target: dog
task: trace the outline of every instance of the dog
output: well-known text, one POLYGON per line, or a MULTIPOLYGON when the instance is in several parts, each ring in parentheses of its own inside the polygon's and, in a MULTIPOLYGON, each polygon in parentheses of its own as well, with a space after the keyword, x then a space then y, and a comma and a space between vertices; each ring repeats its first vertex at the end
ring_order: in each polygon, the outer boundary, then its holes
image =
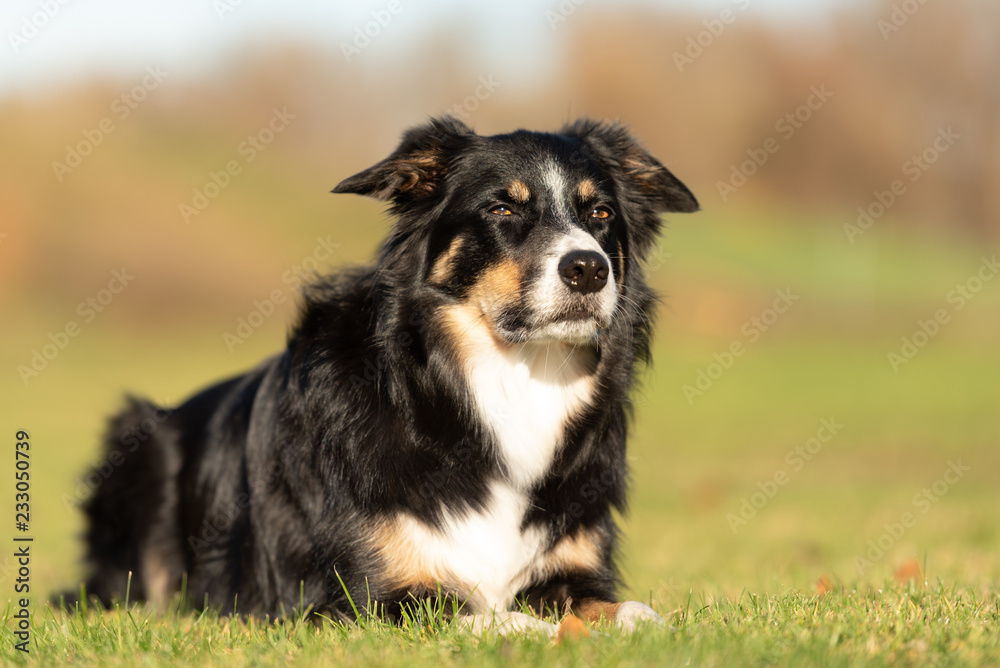
POLYGON ((695 212, 699 205, 691 192, 620 124, 581 119, 552 134, 526 131, 484 137, 447 115, 408 130, 388 158, 338 184, 332 192, 366 195, 387 202, 395 223, 371 267, 349 269, 309 285, 285 350, 243 375, 215 384, 170 410, 135 397, 112 421, 105 441, 109 455, 118 454, 115 470, 87 502, 87 593, 107 605, 123 596, 163 604, 182 591, 192 602, 242 614, 283 616, 303 604, 315 613, 348 620, 356 608, 398 619, 407 600, 451 601, 458 618, 474 629, 538 629, 551 634, 557 627, 523 611, 573 613, 593 621, 604 619, 626 629, 660 616, 642 602, 619 602, 614 511, 624 512, 630 388, 648 356, 653 296, 643 278, 643 260, 655 242, 664 212, 695 212))

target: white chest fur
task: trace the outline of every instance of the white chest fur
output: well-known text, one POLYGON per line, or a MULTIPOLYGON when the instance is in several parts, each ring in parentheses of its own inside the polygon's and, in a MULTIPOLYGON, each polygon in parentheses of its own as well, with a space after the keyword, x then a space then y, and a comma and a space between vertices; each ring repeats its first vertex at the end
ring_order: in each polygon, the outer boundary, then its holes
POLYGON ((410 553, 411 566, 448 588, 454 588, 466 595, 469 608, 475 610, 505 610, 509 608, 516 593, 529 583, 538 570, 546 541, 545 531, 536 526, 522 532, 521 523, 527 504, 524 494, 503 483, 493 483, 487 506, 480 512, 447 515, 441 529, 431 527, 408 515, 400 516, 396 528, 410 553))
POLYGON ((493 438, 497 457, 506 469, 508 482, 516 489, 526 491, 544 476, 563 440, 567 422, 591 400, 594 390, 593 370, 594 352, 590 348, 559 342, 532 342, 516 345, 498 341, 490 328, 476 311, 454 310, 449 314, 456 332, 455 343, 480 421, 493 438))
POLYGON ((564 439, 566 424, 591 400, 594 389, 592 370, 594 351, 561 343, 506 344, 498 342, 476 314, 456 313, 454 324, 461 332, 459 353, 471 394, 484 427, 491 434, 497 459, 501 462, 506 475, 490 482, 490 495, 483 510, 448 514, 441 529, 431 527, 410 516, 397 517, 396 531, 416 562, 411 568, 443 583, 450 583, 462 590, 474 590, 469 598, 470 606, 477 609, 508 609, 517 593, 540 571, 547 534, 540 526, 521 530, 532 487, 544 477, 564 439))
POLYGON ((498 456, 506 468, 509 481, 515 488, 526 491, 546 474, 563 439, 567 421, 590 400, 593 387, 592 377, 586 368, 590 353, 560 343, 537 344, 530 343, 505 349, 479 350, 480 354, 467 358, 467 376, 482 420, 492 432, 498 456))

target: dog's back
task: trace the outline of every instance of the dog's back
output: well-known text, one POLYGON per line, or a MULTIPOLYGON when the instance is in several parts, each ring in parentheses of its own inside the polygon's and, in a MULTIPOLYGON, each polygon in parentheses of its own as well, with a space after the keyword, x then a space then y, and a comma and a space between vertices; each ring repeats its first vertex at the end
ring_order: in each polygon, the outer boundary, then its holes
MULTIPOLYGON (((165 408, 131 396, 127 407, 110 422, 105 445, 105 461, 115 467, 83 507, 88 521, 86 560, 90 575, 85 583, 86 593, 106 605, 126 597, 163 604, 184 587, 198 606, 206 603, 223 609, 277 613, 291 610, 300 604, 300 586, 306 586, 309 600, 339 601, 342 613, 350 608, 344 589, 309 570, 318 548, 313 542, 304 512, 313 515, 329 511, 317 495, 320 474, 307 459, 286 455, 278 412, 285 401, 307 402, 289 374, 294 363, 300 373, 308 373, 316 346, 327 356, 340 355, 338 367, 362 374, 373 333, 359 326, 358 316, 371 308, 361 303, 370 299, 370 271, 349 273, 312 287, 297 336, 287 351, 264 362, 253 371, 205 389, 176 408, 165 408), (329 328, 330 321, 353 323, 350 327, 329 328)), ((349 512, 339 518, 346 546, 357 543, 357 529, 348 526, 349 512)), ((363 596, 362 589, 352 586, 350 596, 363 596)), ((65 594, 68 602, 76 600, 76 591, 65 594)), ((345 549, 339 563, 352 560, 345 549)))

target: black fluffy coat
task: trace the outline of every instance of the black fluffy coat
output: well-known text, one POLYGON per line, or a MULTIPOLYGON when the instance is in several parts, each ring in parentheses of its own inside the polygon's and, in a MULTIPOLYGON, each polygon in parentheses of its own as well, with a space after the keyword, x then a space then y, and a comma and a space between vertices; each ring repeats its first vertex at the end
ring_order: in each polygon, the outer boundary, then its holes
MULTIPOLYGON (((125 457, 88 503, 88 592, 107 602, 124 594, 129 571, 133 600, 179 591, 183 579, 189 599, 230 611, 278 615, 296 608, 302 600, 320 614, 348 615, 355 605, 381 604, 392 614, 409 595, 430 595, 435 592, 406 590, 381 576, 380 557, 365 539, 375 518, 402 510, 434 526, 446 510, 481 509, 486 502, 487 480, 504 475, 503 464, 494 454, 491 434, 483 427, 438 317, 439 308, 464 296, 475 284, 477 269, 506 252, 502 243, 457 260, 457 279, 446 291, 427 284, 428 269, 453 235, 441 221, 451 220, 477 182, 518 165, 482 169, 487 141, 447 117, 409 132, 393 156, 338 186, 338 192, 357 192, 389 200, 398 219, 374 266, 330 276, 306 290, 300 315, 284 351, 244 375, 208 388, 170 411, 135 398, 112 422, 106 448, 125 457)), ((600 568, 554 574, 525 587, 518 596, 536 606, 563 606, 569 598, 615 601, 619 584, 614 562, 616 528, 611 511, 625 509, 628 396, 639 363, 647 359, 652 297, 642 277, 640 261, 656 239, 660 211, 694 211, 694 197, 619 126, 583 121, 564 128, 560 134, 515 133, 504 138, 601 176, 616 199, 617 220, 604 241, 625 271, 620 278, 623 297, 611 325, 598 333, 595 378, 599 396, 567 424, 564 439, 547 474, 532 490, 523 526, 543 525, 551 545, 583 528, 602 538, 600 568)))

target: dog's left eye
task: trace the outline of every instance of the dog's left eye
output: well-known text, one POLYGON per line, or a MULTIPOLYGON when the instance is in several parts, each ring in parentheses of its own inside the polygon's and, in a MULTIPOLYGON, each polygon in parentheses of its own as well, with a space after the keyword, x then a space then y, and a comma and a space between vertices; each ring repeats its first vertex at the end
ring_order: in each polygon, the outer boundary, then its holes
POLYGON ((505 216, 509 216, 513 214, 513 211, 507 206, 500 205, 494 207, 488 212, 495 215, 505 216))
POLYGON ((591 218, 598 219, 606 219, 611 216, 611 212, 608 208, 601 206, 593 209, 591 213, 591 218))

